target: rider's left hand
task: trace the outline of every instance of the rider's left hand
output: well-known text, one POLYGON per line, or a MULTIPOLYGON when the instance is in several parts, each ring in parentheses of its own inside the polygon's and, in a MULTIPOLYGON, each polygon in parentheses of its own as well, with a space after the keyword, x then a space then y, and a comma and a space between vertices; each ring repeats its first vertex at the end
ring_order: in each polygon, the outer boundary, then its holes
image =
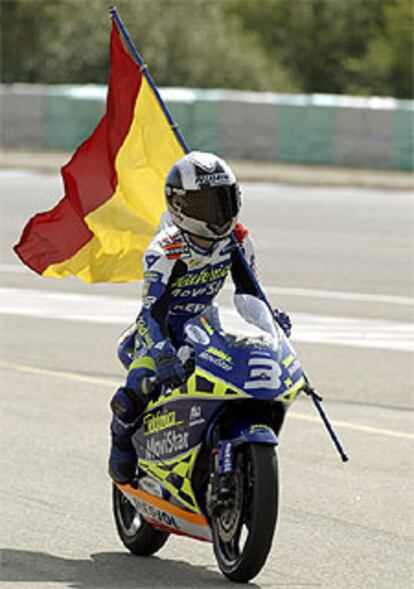
POLYGON ((273 310, 273 314, 276 321, 283 331, 288 338, 290 337, 292 328, 292 323, 290 318, 288 314, 281 310, 277 308, 273 310))

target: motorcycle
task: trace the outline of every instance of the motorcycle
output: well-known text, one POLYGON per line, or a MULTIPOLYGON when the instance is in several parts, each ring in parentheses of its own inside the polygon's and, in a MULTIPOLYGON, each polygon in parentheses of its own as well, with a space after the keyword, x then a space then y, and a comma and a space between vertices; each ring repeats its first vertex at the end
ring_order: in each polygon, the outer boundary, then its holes
POLYGON ((310 385, 295 351, 264 302, 250 295, 235 295, 236 305, 242 316, 257 327, 259 334, 252 337, 237 336, 224 332, 216 322, 202 314, 185 325, 188 380, 174 391, 158 385, 155 377, 147 378, 143 386, 152 391, 150 400, 132 440, 138 456, 136 476, 130 485, 113 484, 113 512, 119 537, 129 551, 140 556, 155 554, 164 544, 172 533, 212 543, 218 565, 223 574, 232 581, 247 582, 260 572, 271 548, 278 516, 279 480, 277 454, 278 437, 288 409, 300 393, 305 392, 313 398, 343 459, 347 458, 320 405, 320 399, 310 385))

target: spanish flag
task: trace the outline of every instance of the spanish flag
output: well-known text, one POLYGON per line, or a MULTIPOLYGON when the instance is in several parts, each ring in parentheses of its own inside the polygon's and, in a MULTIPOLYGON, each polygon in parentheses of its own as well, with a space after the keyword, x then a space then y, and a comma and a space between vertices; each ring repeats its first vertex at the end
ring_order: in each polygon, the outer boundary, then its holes
POLYGON ((153 236, 165 207, 164 194, 164 180, 170 168, 184 153, 184 149, 177 138, 149 81, 124 47, 117 25, 113 21, 110 48, 110 71, 106 113, 91 136, 77 149, 69 163, 62 168, 65 195, 52 210, 38 214, 31 218, 24 230, 19 243, 13 249, 26 265, 41 275, 59 278, 74 275, 87 282, 131 282, 142 278, 142 255, 153 236))

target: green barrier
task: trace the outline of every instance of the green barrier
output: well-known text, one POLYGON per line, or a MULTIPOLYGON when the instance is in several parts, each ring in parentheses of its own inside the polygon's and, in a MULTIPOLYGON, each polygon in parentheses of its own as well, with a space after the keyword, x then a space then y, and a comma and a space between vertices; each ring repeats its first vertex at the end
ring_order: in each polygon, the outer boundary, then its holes
MULTIPOLYGON (((265 93, 169 88, 160 91, 191 148, 215 152, 226 158, 236 158, 310 164, 354 166, 383 169, 414 170, 414 101, 371 97, 353 97, 330 95, 289 95, 265 93)), ((28 85, 0 85, 0 99, 4 116, 0 144, 5 147, 24 148, 33 147, 73 152, 96 128, 105 110, 106 86, 44 86, 28 85)))
POLYGON ((47 103, 46 144, 47 148, 51 149, 72 151, 88 137, 96 127, 104 112, 105 106, 105 102, 95 96, 88 97, 80 96, 76 93, 76 88, 66 87, 49 88, 47 103))
POLYGON ((219 150, 218 107, 218 102, 211 100, 196 99, 186 102, 174 101, 166 101, 167 106, 191 149, 215 152, 219 150))
POLYGON ((172 115, 187 143, 189 142, 189 138, 191 134, 193 125, 193 102, 177 101, 166 101, 167 108, 168 108, 172 115))
POLYGON ((190 145, 195 149, 211 152, 220 152, 219 139, 218 110, 219 103, 216 101, 197 100, 194 104, 193 118, 194 124, 193 131, 190 137, 190 145))
POLYGON ((318 164, 329 165, 333 163, 335 132, 336 109, 332 107, 309 105, 298 105, 278 104, 276 108, 276 135, 275 144, 276 148, 275 159, 279 161, 288 162, 318 164))

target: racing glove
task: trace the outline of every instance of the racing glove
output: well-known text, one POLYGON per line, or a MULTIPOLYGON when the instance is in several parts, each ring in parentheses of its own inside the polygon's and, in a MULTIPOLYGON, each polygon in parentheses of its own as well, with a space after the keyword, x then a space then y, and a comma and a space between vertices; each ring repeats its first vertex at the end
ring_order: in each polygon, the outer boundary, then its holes
POLYGON ((174 347, 169 341, 165 341, 157 353, 155 359, 157 380, 162 384, 169 387, 176 387, 181 385, 186 379, 186 372, 182 362, 178 356, 174 347))
POLYGON ((277 308, 273 310, 273 315, 277 323, 281 328, 285 334, 287 338, 289 338, 291 334, 292 327, 292 323, 290 318, 288 314, 281 310, 277 308))
POLYGON ((124 423, 129 424, 133 423, 144 410, 146 405, 146 401, 142 394, 142 393, 135 391, 128 387, 123 386, 117 389, 111 401, 110 405, 113 413, 118 419, 124 423))

